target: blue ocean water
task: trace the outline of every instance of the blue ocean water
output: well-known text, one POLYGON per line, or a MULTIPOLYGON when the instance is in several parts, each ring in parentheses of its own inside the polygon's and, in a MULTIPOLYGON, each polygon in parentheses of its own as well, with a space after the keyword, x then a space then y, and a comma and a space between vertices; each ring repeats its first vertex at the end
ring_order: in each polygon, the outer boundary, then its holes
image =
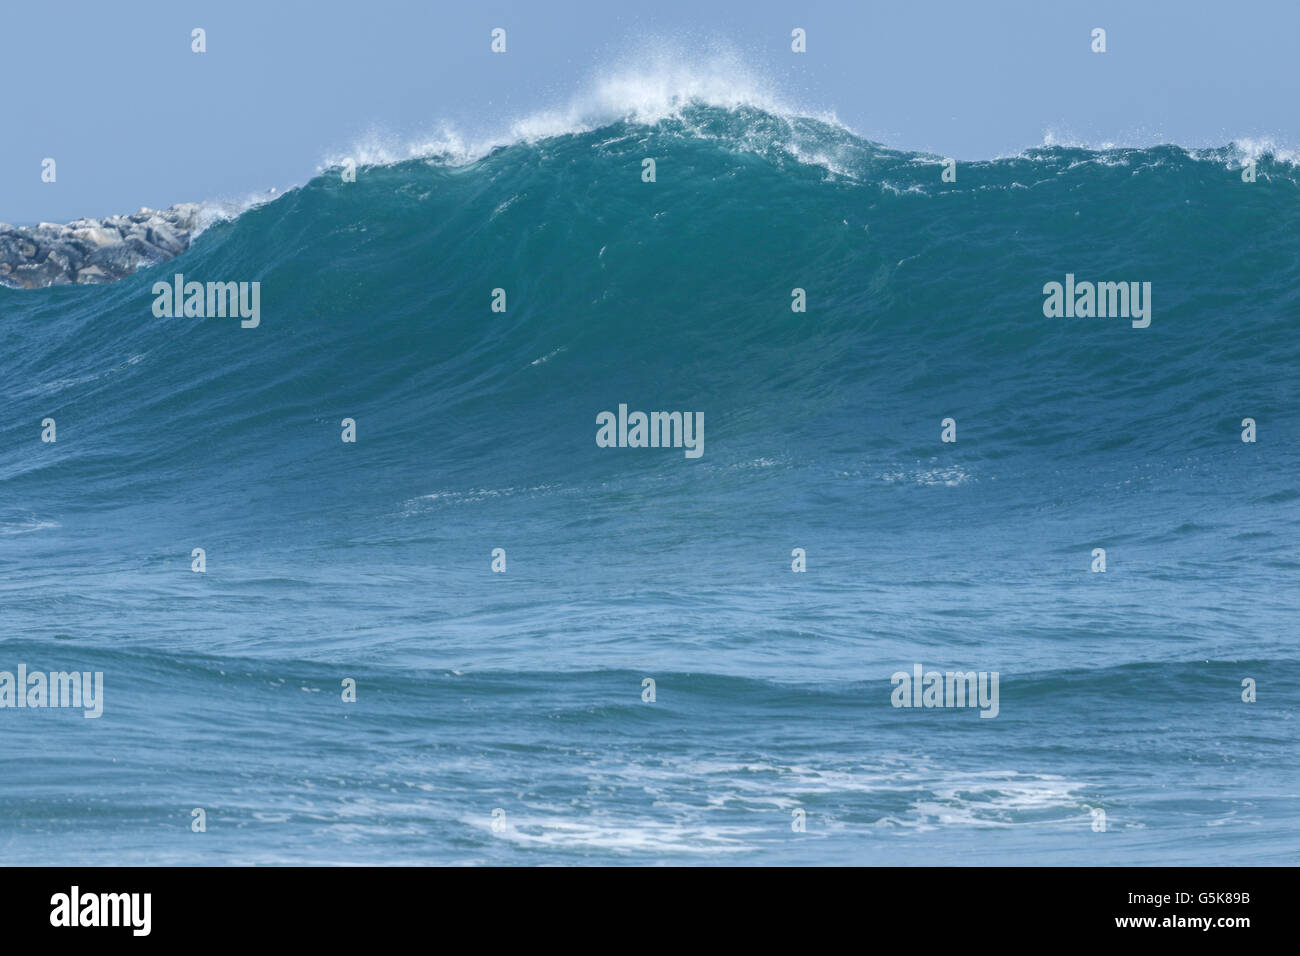
POLYGON ((62 709, 0 709, 0 859, 7 863, 1294 864, 1300 847, 1295 576, 1300 572, 1297 377, 1300 366, 1300 176, 1270 154, 1244 184, 1239 150, 1037 148, 1018 157, 958 164, 956 182, 943 182, 939 158, 882 148, 825 121, 697 102, 650 122, 626 120, 514 143, 467 162, 439 155, 362 168, 353 184, 334 170, 204 232, 183 256, 110 285, 0 292, 0 670, 104 672, 103 717, 62 709), (890 675, 914 667, 1000 674, 1000 712, 892 707, 890 675), (152 286, 179 273, 198 281, 260 281, 262 321, 154 317, 152 286), (596 447, 596 414, 619 408, 704 412, 704 450, 596 447), (1152 282, 1152 322, 1043 316, 1044 283, 1081 280, 1152 282), (1091 573, 1093 548, 1106 549, 1106 573, 1091 573), (356 420, 357 442, 340 441, 342 419, 356 420), (45 418, 57 420, 57 442, 40 442, 45 418), (1257 421, 1258 442, 1240 440, 1245 417, 1257 421), (806 550, 807 572, 792 573, 792 549, 806 550), (940 441, 943 419, 956 420, 957 442, 940 441))

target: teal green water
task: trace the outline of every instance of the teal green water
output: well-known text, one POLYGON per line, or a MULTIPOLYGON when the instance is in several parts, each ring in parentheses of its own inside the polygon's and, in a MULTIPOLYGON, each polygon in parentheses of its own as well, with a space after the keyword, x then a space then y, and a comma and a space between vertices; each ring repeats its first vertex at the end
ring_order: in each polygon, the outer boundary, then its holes
POLYGON ((105 713, 0 708, 0 855, 5 862, 858 863, 1290 863, 1298 851, 1296 575, 1300 572, 1296 325, 1300 315, 1300 181, 1293 167, 1262 156, 1254 183, 1242 183, 1237 152, 1050 149, 958 167, 957 182, 943 183, 937 158, 887 150, 817 121, 698 106, 651 126, 623 123, 499 149, 468 165, 435 158, 361 169, 354 184, 332 172, 202 234, 184 256, 111 285, 0 293, 0 669, 103 671, 105 713), (1000 674, 1000 712, 891 707, 891 675, 917 665, 1000 674), (703 412, 705 451, 596 447, 596 414, 619 407, 703 412), (1043 285, 1065 278, 1152 283, 1152 322, 1043 316, 1043 285), (262 322, 153 316, 154 282, 260 281, 262 322), (1107 549, 1107 573, 1090 573, 1093 548, 1107 549), (57 443, 39 441, 43 418, 57 420, 57 443), (340 442, 342 418, 356 420, 357 443, 340 442), (194 807, 207 810, 207 833, 190 832, 194 807), (806 549, 807 573, 791 573, 792 549, 806 549), (1258 442, 1240 441, 1245 417, 1257 420, 1258 442), (507 572, 491 572, 492 549, 506 549, 507 572), (793 288, 806 290, 807 312, 791 311, 793 288), (641 181, 644 157, 656 158, 656 182, 641 181))

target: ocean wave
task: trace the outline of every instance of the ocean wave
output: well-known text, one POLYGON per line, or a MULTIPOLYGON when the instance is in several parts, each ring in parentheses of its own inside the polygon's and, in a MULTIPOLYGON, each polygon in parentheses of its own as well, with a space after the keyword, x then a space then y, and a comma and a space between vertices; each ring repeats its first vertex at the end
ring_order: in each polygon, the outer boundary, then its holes
MULTIPOLYGON (((540 156, 569 155, 574 142, 598 156, 622 156, 631 151, 672 151, 672 143, 709 143, 721 150, 819 170, 829 178, 878 189, 897 197, 932 197, 954 189, 938 181, 945 157, 884 146, 858 136, 831 111, 805 108, 784 98, 733 53, 719 51, 703 60, 710 66, 687 65, 671 52, 605 71, 563 106, 526 114, 494 132, 470 131, 445 123, 425 136, 405 137, 372 130, 347 149, 328 154, 318 167, 315 182, 336 177, 346 163, 373 170, 418 161, 449 169, 469 169, 505 150, 530 149, 540 156)), ((19 228, 0 226, 0 284, 15 288, 110 282, 180 254, 216 224, 232 221, 303 188, 296 185, 233 198, 181 204, 166 210, 143 209, 135 215, 19 228)), ((992 160, 964 159, 961 192, 1030 189, 1042 180, 1023 182, 1020 165, 1029 162, 1056 176, 1070 176, 1088 167, 1158 170, 1187 161, 1236 169, 1248 163, 1273 165, 1260 173, 1293 181, 1299 152, 1268 137, 1240 137, 1221 147, 1183 147, 1171 144, 1129 145, 1084 142, 1049 131, 1038 146, 992 160)), ((519 194, 503 197, 490 216, 495 219, 516 203, 519 194)))

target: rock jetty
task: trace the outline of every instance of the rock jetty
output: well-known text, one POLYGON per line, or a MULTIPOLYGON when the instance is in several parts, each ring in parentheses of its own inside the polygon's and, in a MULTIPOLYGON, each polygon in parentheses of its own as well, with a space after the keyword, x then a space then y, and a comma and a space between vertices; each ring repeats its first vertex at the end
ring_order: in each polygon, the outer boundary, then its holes
POLYGON ((145 266, 167 261, 187 249, 198 224, 200 205, 195 203, 182 203, 161 211, 143 207, 137 213, 100 219, 82 219, 63 225, 48 223, 19 228, 0 222, 0 284, 13 288, 32 289, 56 285, 105 283, 115 281, 145 266))

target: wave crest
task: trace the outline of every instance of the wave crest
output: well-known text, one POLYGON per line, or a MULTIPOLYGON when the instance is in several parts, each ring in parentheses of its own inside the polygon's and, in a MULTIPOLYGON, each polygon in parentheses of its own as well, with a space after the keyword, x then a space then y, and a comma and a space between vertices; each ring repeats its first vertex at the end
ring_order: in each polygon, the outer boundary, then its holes
POLYGON ((699 108, 757 112, 795 124, 809 120, 848 131, 832 111, 803 108, 780 95, 773 84, 750 69, 734 51, 716 50, 690 61, 661 45, 635 64, 625 63, 597 74, 585 89, 562 106, 530 112, 490 131, 469 132, 449 122, 440 123, 432 132, 411 138, 371 129, 345 151, 328 154, 318 170, 340 167, 350 160, 360 167, 390 165, 416 159, 434 159, 449 165, 468 165, 499 148, 586 133, 620 123, 647 128, 674 121, 689 127, 698 120, 699 108))

